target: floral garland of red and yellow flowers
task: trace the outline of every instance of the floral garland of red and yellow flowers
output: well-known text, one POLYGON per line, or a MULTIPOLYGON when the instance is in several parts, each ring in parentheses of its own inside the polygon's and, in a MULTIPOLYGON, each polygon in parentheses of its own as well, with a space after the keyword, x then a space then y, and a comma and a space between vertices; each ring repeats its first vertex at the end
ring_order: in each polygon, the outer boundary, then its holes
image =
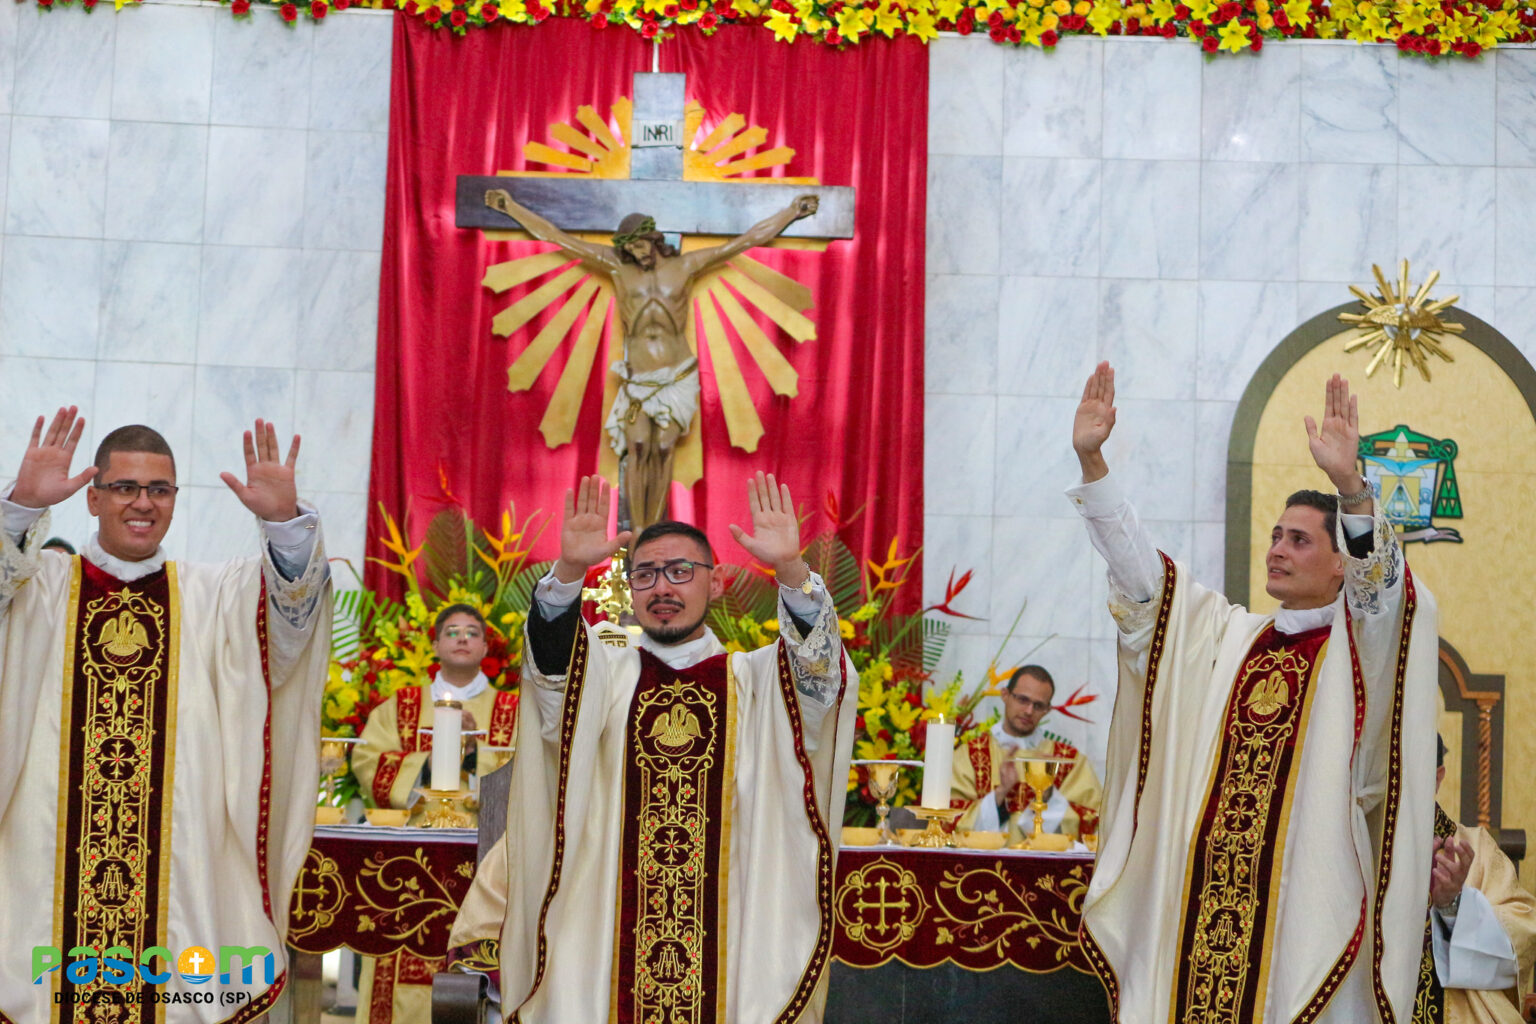
MULTIPOLYGON (((534 25, 552 16, 584 19, 597 28, 626 26, 648 39, 665 39, 689 25, 709 36, 722 24, 758 24, 784 43, 804 39, 836 47, 854 46, 866 38, 909 36, 927 42, 946 30, 965 35, 984 30, 996 43, 1052 49, 1064 35, 1184 37, 1196 41, 1208 53, 1260 51, 1266 40, 1300 37, 1396 44, 1400 50, 1427 56, 1457 55, 1471 57, 1503 43, 1524 43, 1536 40, 1536 11, 1522 0, 1230 0, 1123 2, 1118 0, 911 0, 604 0, 320 0, 225 0, 235 16, 249 16, 253 3, 275 8, 290 24, 303 17, 318 21, 350 7, 397 8, 431 25, 458 33, 499 22, 534 25)), ((44 9, 73 0, 35 0, 44 9)), ((86 9, 94 8, 99 0, 80 0, 86 9)), ((113 0, 119 9, 138 0, 113 0)))

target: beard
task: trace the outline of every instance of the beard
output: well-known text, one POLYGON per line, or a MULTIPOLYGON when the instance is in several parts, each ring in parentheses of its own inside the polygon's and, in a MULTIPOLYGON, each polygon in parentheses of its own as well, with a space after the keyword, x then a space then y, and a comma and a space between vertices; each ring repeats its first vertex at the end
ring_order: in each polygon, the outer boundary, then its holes
POLYGON ((707 610, 691 622, 682 622, 674 621, 665 623, 641 624, 643 632, 655 642, 665 645, 672 645, 685 641, 705 621, 707 610))

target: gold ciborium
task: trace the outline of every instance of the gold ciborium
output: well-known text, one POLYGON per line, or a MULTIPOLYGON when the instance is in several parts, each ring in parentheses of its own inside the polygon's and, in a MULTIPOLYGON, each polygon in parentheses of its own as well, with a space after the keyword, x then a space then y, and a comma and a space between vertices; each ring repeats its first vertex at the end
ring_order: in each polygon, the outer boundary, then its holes
POLYGON ((1021 778, 1035 792, 1031 805, 1034 815, 1033 831, 1020 842, 1011 845, 1011 849, 1057 852, 1063 852, 1070 849, 1073 841, 1071 837, 1063 834, 1045 832, 1043 826, 1044 811, 1047 805, 1045 794, 1055 783, 1055 777, 1060 766, 1074 764, 1076 759, 1067 757, 1044 757, 1021 754, 1012 758, 1021 778))
POLYGON ((939 848, 952 847, 958 845, 953 831, 946 831, 945 826, 951 824, 964 813, 964 808, 937 808, 911 807, 912 814, 927 822, 926 828, 908 841, 908 846, 927 848, 939 848))
POLYGON ((864 767, 868 774, 871 794, 877 799, 878 829, 880 834, 879 843, 894 845, 897 841, 889 825, 890 802, 897 792, 901 769, 905 767, 921 767, 923 762, 915 760, 856 760, 851 764, 864 767))

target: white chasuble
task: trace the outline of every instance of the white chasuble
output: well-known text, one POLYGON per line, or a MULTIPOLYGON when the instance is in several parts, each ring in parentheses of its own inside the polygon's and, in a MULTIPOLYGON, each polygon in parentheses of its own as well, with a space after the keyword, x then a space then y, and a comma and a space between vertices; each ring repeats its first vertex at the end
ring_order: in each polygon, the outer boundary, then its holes
POLYGON ((317 788, 320 705, 329 654, 330 592, 328 566, 318 537, 299 577, 285 581, 268 555, 220 564, 131 563, 146 574, 124 581, 82 557, 38 552, 48 526, 46 515, 33 526, 20 549, 0 530, 0 862, 4 867, 0 930, 16 955, 0 958, 0 1022, 80 1021, 95 1024, 195 1024, 252 1020, 268 1011, 288 979, 285 946, 290 891, 310 845, 317 788), (68 964, 72 946, 121 947, 120 958, 137 964, 144 951, 158 947, 174 958, 187 948, 264 947, 274 954, 271 982, 260 962, 249 975, 189 984, 172 963, 155 957, 149 968, 162 982, 68 984, 57 970, 33 985, 30 951, 35 946, 57 946, 68 964), (80 993, 88 1002, 54 1004, 59 991, 80 993))
POLYGON ((1373 551, 1362 559, 1347 556, 1344 592, 1325 625, 1304 634, 1278 633, 1272 616, 1255 615, 1188 579, 1185 569, 1166 558, 1160 592, 1143 604, 1116 595, 1110 602, 1120 627, 1120 683, 1111 723, 1099 857, 1084 909, 1083 944, 1105 983, 1117 1020, 1129 1024, 1279 1024, 1283 1022, 1408 1022, 1421 961, 1432 830, 1438 641, 1433 597, 1407 570, 1388 520, 1375 519, 1373 551))
POLYGON ((802 639, 781 604, 782 639, 758 652, 727 654, 711 632, 688 664, 643 657, 624 635, 582 625, 567 677, 540 675, 531 656, 524 660, 524 697, 508 812, 506 916, 501 935, 501 988, 505 1018, 532 1024, 600 1024, 648 1013, 654 986, 694 969, 695 948, 724 953, 697 957, 699 991, 678 991, 676 1004, 691 1008, 668 1019, 739 1024, 784 1024, 820 1021, 832 940, 832 885, 856 711, 857 676, 841 650, 830 600, 824 600, 812 628, 802 639), (718 876, 682 886, 664 878, 686 850, 697 850, 706 872, 716 850, 718 876), (680 783, 705 742, 719 757, 700 778, 719 789, 717 803, 680 783), (680 814, 647 804, 637 778, 699 805, 680 814), (673 909, 654 915, 635 902, 637 890, 673 909), (637 856, 644 878, 624 874, 621 864, 637 856), (620 851, 627 832, 636 849, 620 851), (709 671, 725 677, 703 683, 709 671))

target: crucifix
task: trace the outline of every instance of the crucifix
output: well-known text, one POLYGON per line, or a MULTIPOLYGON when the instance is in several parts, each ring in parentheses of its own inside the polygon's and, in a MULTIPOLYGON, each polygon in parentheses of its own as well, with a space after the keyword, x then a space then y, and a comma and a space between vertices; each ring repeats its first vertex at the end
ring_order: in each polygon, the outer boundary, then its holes
MULTIPOLYGON (((691 309, 703 286, 749 249, 785 237, 826 240, 853 236, 853 188, 806 187, 757 178, 742 182, 689 180, 685 172, 685 146, 696 151, 720 134, 719 128, 695 148, 686 136, 685 75, 637 73, 631 120, 623 144, 585 107, 581 122, 594 132, 594 140, 564 125, 556 137, 578 151, 597 158, 602 138, 629 148, 627 180, 558 174, 538 177, 462 175, 457 181, 457 226, 490 230, 517 228, 559 247, 558 253, 605 281, 616 297, 625 358, 611 365, 619 386, 604 429, 619 460, 622 529, 640 529, 665 516, 676 448, 697 414, 700 393, 691 309), (674 247, 668 234, 703 242, 702 235, 722 238, 721 245, 674 247), (610 245, 576 237, 592 232, 612 233, 610 245)), ((721 305, 733 326, 780 393, 793 394, 793 371, 729 295, 721 305)), ((738 367, 729 381, 717 357, 716 372, 724 402, 750 403, 738 367)), ((722 161, 762 142, 767 132, 754 129, 708 152, 722 161)), ((701 303, 712 353, 726 342, 711 301, 701 303)), ((771 150, 731 165, 767 166, 786 160, 793 151, 771 150)), ((580 172, 587 160, 550 149, 547 156, 580 172)), ((732 428, 732 442, 752 451, 756 435, 743 444, 732 428)))

